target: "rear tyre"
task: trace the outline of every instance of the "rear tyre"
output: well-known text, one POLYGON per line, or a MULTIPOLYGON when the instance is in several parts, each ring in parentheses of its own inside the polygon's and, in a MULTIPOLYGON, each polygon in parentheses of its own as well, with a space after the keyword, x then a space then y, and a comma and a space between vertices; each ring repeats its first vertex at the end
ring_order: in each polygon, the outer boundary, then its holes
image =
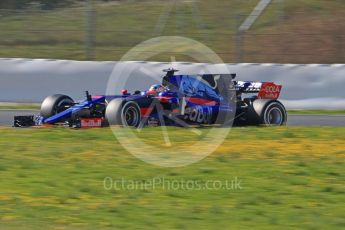
POLYGON ((285 108, 281 103, 277 102, 273 102, 269 104, 268 104, 266 108, 262 117, 263 124, 277 126, 285 125, 287 120, 287 116, 285 108))
POLYGON ((120 98, 119 98, 111 100, 107 106, 105 114, 108 121, 109 125, 119 125, 127 127, 138 127, 141 121, 140 107, 139 106, 137 102, 133 101, 126 101, 120 98))
POLYGON ((60 94, 54 94, 56 95, 49 96, 42 102, 41 109, 40 113, 42 117, 47 118, 52 116, 65 110, 69 107, 73 105, 74 105, 74 103, 73 99, 68 96, 60 94))
POLYGON ((276 126, 281 126, 286 124, 287 120, 287 115, 286 110, 282 103, 276 100, 270 100, 258 99, 254 101, 253 102, 250 108, 249 108, 247 116, 249 124, 259 125, 276 126))

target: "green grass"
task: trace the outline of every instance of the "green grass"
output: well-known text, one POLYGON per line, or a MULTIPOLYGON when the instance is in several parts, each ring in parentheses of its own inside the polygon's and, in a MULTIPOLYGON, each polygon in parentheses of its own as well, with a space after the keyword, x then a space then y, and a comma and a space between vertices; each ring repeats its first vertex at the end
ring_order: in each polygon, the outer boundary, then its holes
POLYGON ((40 104, 22 103, 0 103, 0 110, 32 110, 39 110, 40 108, 40 104))
MULTIPOLYGON (((218 0, 214 1, 203 1, 198 4, 199 9, 194 13, 194 4, 186 1, 170 5, 163 1, 137 1, 130 3, 123 3, 118 5, 100 4, 95 4, 95 52, 96 60, 118 60, 132 47, 152 37, 170 35, 191 37, 222 51, 223 46, 219 47, 219 37, 213 34, 218 33, 232 33, 236 27, 235 17, 239 10, 244 9, 241 13, 249 14, 257 2, 254 0, 238 2, 234 0, 226 2, 218 0), (167 8, 171 8, 171 13, 166 22, 162 21, 163 28, 160 32, 154 33, 161 15, 167 8), (225 7, 233 9, 225 11, 225 7)), ((52 11, 27 11, 22 14, 4 13, 0 22, 0 28, 2 32, 0 57, 9 57, 60 58, 85 60, 84 44, 85 40, 85 14, 83 8, 72 8, 70 9, 60 9, 52 11)), ((223 35, 221 41, 228 43, 233 39, 231 35, 223 35)), ((160 55, 153 60, 170 60, 170 55, 160 55)), ((229 46, 226 50, 232 50, 229 46)))
MULTIPOLYGON (((233 128, 223 143, 214 153, 203 160, 189 166, 178 168, 164 168, 147 164, 136 158, 122 148, 109 129, 74 130, 57 128, 51 129, 19 129, 1 128, 0 151, 0 229, 7 229, 191 229, 225 229, 229 228, 290 229, 342 229, 345 224, 345 204, 344 184, 345 152, 343 142, 345 138, 345 128, 290 128, 286 127, 270 128, 233 128), (103 181, 106 176, 118 180, 133 180, 139 183, 150 181, 154 178, 163 178, 167 181, 196 181, 202 184, 206 181, 221 181, 232 180, 236 177, 240 180, 242 189, 232 190, 219 189, 209 190, 170 190, 160 184, 153 189, 104 189, 103 181)), ((198 140, 198 136, 191 134, 190 130, 171 127, 168 131, 173 144, 181 143, 189 145, 198 140)), ((148 128, 137 134, 149 143, 156 143, 158 149, 162 142, 161 128, 148 128)), ((210 144, 205 141, 200 144, 199 149, 210 144)), ((200 129, 204 135, 210 129, 200 129)))
POLYGON ((289 110, 288 113, 290 115, 345 115, 345 110, 289 110))
MULTIPOLYGON (((119 4, 95 4, 94 43, 95 60, 119 60, 129 49, 145 40, 158 36, 182 36, 194 39, 208 46, 217 53, 226 62, 232 62, 236 61, 237 44, 236 37, 237 28, 253 10, 258 1, 254 0, 241 1, 237 0, 208 0, 195 2, 191 1, 178 1, 170 5, 165 1, 152 0, 154 1, 123 1, 119 4), (171 9, 169 15, 166 20, 159 18, 171 9), (159 22, 161 22, 161 30, 157 30, 159 22)), ((278 17, 277 10, 280 6, 274 3, 269 6, 245 37, 243 41, 243 61, 250 62, 267 62, 284 61, 283 57, 271 53, 277 52, 277 47, 285 47, 283 54, 287 58, 301 62, 299 58, 304 58, 302 63, 316 62, 327 63, 343 61, 342 54, 334 50, 328 40, 332 39, 332 44, 336 43, 332 28, 336 26, 337 33, 342 30, 336 22, 325 22, 327 31, 323 31, 324 26, 320 28, 314 28, 308 24, 303 29, 304 33, 326 33, 326 37, 285 36, 286 33, 295 34, 295 27, 309 22, 310 17, 314 17, 320 20, 315 22, 320 24, 327 19, 339 19, 338 15, 342 15, 345 5, 342 1, 300 0, 294 1, 284 1, 284 25, 278 17), (263 36, 252 36, 256 33, 282 34, 287 39, 291 39, 302 45, 306 42, 318 47, 321 38, 323 50, 331 50, 329 54, 324 52, 321 58, 318 51, 314 54, 320 59, 313 59, 309 56, 300 55, 297 51, 295 56, 286 53, 286 43, 292 43, 271 35, 263 36), (297 23, 295 18, 302 15, 307 22, 298 18, 297 23)), ((0 57, 16 57, 85 60, 85 13, 82 7, 56 9, 51 11, 41 11, 29 10, 18 13, 9 12, 5 11, 1 13, 0 29, 1 33, 0 46, 0 57)), ((189 57, 175 54, 173 49, 171 54, 167 53, 148 58, 149 60, 164 61, 170 61, 170 56, 176 56, 177 61, 199 61, 189 57)), ((302 46, 297 49, 306 53, 312 49, 302 46)), ((184 51, 179 48, 178 53, 184 51)))

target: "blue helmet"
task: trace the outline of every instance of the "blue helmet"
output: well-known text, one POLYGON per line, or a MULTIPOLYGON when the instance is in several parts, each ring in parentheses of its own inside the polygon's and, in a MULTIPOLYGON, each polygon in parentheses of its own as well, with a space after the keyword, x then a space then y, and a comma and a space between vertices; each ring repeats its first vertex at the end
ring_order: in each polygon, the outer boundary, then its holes
POLYGON ((149 90, 149 91, 153 91, 154 92, 159 93, 163 91, 164 91, 164 87, 162 85, 158 84, 155 84, 151 86, 149 90))

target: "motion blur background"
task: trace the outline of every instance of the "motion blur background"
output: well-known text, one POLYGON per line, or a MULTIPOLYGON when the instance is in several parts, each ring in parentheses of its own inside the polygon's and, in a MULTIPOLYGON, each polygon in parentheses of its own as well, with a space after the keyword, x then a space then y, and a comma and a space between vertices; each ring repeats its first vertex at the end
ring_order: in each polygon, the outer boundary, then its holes
MULTIPOLYGON (((0 0, 0 226, 0 230, 95 229, 345 229, 345 150, 344 146, 345 130, 344 126, 345 84, 345 0, 151 0, 128 0, 116 1, 82 0, 0 0), (40 112, 28 110, 20 111, 23 105, 7 105, 18 102, 41 103, 46 96, 58 93, 69 95, 74 99, 85 99, 84 89, 95 95, 104 93, 110 76, 114 73, 119 79, 124 77, 113 67, 128 67, 136 89, 147 89, 155 75, 161 81, 162 70, 175 64, 182 74, 199 73, 202 66, 211 64, 186 63, 198 61, 184 55, 190 47, 182 47, 151 57, 151 62, 118 62, 124 54, 137 44, 154 37, 167 35, 188 37, 205 44, 217 53, 240 80, 271 81, 284 85, 280 98, 289 111, 289 123, 293 114, 328 114, 312 116, 295 116, 294 120, 305 127, 266 127, 234 127, 215 152, 204 159, 187 167, 166 168, 144 163, 122 147, 123 143, 114 137, 110 129, 89 129, 81 130, 57 128, 14 129, 6 126, 12 125, 14 115, 28 115, 40 112), (125 187, 133 182, 144 185, 161 178, 182 188, 169 190, 161 184, 154 188, 135 188, 105 189, 104 178, 117 182, 125 180, 125 187), (236 179, 242 180, 243 189, 234 190, 218 189, 182 189, 190 181, 203 184, 208 181, 227 182, 236 179), (251 13, 259 16, 248 30, 239 30, 251 13), (263 12, 253 11, 259 2, 269 3, 263 12), (292 113, 291 109, 305 109, 292 113)), ((166 153, 176 150, 168 159, 180 154, 177 147, 190 149, 194 158, 201 149, 207 149, 213 141, 208 138, 211 129, 217 139, 223 129, 201 128, 196 132, 188 128, 166 127, 148 127, 135 134, 138 138, 125 140, 126 145, 138 146, 141 141, 166 153)), ((24 104, 25 108, 39 109, 39 104, 24 104)), ((126 129, 119 129, 123 134, 127 136, 126 129)))
MULTIPOLYGON (((0 57, 9 58, 36 58, 86 60, 119 60, 130 48, 143 41, 158 36, 185 36, 199 41, 213 49, 226 63, 237 63, 241 62, 256 63, 344 63, 345 55, 345 26, 344 21, 345 0, 272 0, 264 11, 247 31, 240 31, 239 27, 252 12, 259 0, 173 0, 169 1, 153 0, 42 0, 0 0, 0 57)), ((181 54, 188 47, 179 50, 172 50, 170 54, 161 54, 150 59, 156 61, 170 61, 170 55, 175 56, 177 61, 194 61, 181 54)))

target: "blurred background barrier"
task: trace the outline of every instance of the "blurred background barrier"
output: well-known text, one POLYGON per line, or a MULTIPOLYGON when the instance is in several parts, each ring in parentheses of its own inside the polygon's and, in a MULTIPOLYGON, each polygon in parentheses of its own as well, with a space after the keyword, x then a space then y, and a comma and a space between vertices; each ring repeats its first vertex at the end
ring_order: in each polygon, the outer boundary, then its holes
MULTIPOLYGON (((155 76, 160 76, 162 68, 171 67, 170 61, 179 62, 175 65, 183 73, 197 73, 204 64, 189 64, 196 62, 208 62, 207 58, 196 60, 186 55, 194 47, 183 46, 174 48, 166 52, 158 52, 164 49, 163 45, 157 45, 142 56, 151 56, 146 60, 156 62, 118 62, 132 47, 154 37, 163 36, 179 36, 193 39, 205 45, 218 54, 225 63, 296 63, 292 64, 228 64, 230 71, 239 73, 239 79, 265 81, 273 80, 284 85, 282 97, 288 108, 333 108, 344 109, 344 65, 335 63, 345 63, 345 25, 344 21, 345 1, 303 0, 226 0, 43 0, 0 0, 0 58, 13 58, 0 60, 0 101, 23 102, 40 102, 44 97, 53 93, 66 93, 77 99, 82 97, 84 89, 96 94, 104 94, 109 77, 115 64, 132 66, 137 69, 128 83, 130 89, 144 89, 154 82, 139 68, 143 68, 155 76), (310 63, 322 63, 325 65, 314 65, 310 63), (243 31, 240 25, 247 25, 243 31)), ((137 58, 131 61, 142 61, 146 58, 137 58)), ((131 52, 143 53, 139 49, 131 52)))
MULTIPOLYGON (((147 90, 151 84, 157 83, 163 75, 162 69, 172 67, 179 69, 181 74, 198 74, 202 70, 208 69, 216 74, 222 64, 210 64, 179 62, 175 63, 161 62, 110 62, 80 61, 31 59, 0 59, 0 102, 41 102, 46 96, 57 93, 67 94, 75 99, 84 99, 84 90, 89 90, 93 94, 105 94, 108 81, 115 67, 114 76, 121 81, 122 79, 127 81, 126 86, 130 91, 137 90, 147 90), (115 71, 119 69, 126 69, 120 75, 115 71), (128 73, 128 82, 125 78, 128 73)), ((297 64, 226 64, 227 70, 238 74, 237 80, 268 81, 273 81, 283 85, 281 98, 288 109, 345 109, 345 64, 322 65, 314 64, 305 65, 297 64)), ((121 92, 113 92, 118 95, 121 92)))
MULTIPOLYGON (((132 47, 141 42, 156 36, 182 36, 194 39, 213 49, 226 63, 316 63, 344 63, 345 57, 345 26, 344 19, 345 1, 303 0, 284 0, 260 1, 266 4, 259 4, 260 0, 146 0, 0 0, 0 57, 87 60, 114 61, 118 60, 132 47), (239 28, 249 18, 253 19, 249 30, 244 31, 239 28)), ((195 61, 183 54, 189 47, 184 47, 178 50, 171 51, 178 61, 195 61)), ((169 61, 172 54, 167 53, 152 57, 150 61, 169 61)))

